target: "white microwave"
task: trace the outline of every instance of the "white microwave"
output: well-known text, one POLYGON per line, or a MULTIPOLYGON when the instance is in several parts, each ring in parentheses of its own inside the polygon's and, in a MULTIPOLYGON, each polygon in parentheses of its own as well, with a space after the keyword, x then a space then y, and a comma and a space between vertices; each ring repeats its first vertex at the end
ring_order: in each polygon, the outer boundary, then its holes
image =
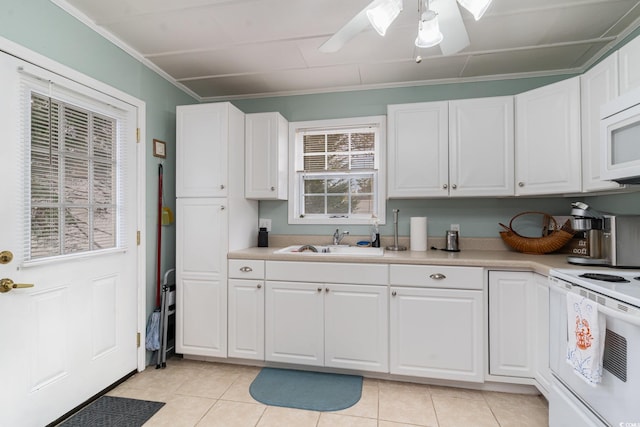
POLYGON ((601 108, 600 122, 601 164, 601 179, 615 181, 622 184, 640 184, 640 87, 605 104, 601 108))

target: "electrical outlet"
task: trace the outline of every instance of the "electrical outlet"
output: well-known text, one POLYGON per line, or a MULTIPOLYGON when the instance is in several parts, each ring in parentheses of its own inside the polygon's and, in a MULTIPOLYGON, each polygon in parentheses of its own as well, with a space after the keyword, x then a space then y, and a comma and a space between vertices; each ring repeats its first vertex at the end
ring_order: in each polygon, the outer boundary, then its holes
POLYGON ((458 231, 459 234, 460 232, 460 225, 458 224, 451 224, 450 226, 450 230, 457 231, 458 231))
POLYGON ((269 233, 271 230, 271 219, 261 218, 259 220, 259 228, 266 228, 269 233))

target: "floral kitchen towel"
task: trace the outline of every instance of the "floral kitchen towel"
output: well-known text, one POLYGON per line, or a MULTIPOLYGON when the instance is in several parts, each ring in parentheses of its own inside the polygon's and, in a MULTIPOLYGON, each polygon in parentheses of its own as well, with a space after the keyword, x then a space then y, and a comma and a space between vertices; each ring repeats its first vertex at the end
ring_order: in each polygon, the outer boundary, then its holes
POLYGON ((567 361, 573 368, 576 374, 588 383, 594 386, 601 382, 602 376, 602 362, 604 349, 605 331, 605 315, 599 314, 597 303, 574 293, 567 293, 568 344, 567 349, 567 361))

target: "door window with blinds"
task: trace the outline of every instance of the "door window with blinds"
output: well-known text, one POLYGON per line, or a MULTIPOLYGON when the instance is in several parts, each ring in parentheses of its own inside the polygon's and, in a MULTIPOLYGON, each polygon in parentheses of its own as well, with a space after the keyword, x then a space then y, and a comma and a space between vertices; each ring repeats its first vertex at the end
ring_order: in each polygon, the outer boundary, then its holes
POLYGON ((350 119, 290 123, 292 147, 295 154, 293 189, 294 200, 290 202, 289 217, 290 223, 324 224, 370 224, 373 217, 383 222, 384 210, 384 174, 381 170, 384 136, 384 116, 350 119))
POLYGON ((57 88, 52 89, 50 81, 46 90, 38 87, 41 82, 25 79, 24 95, 26 108, 23 113, 28 118, 25 131, 28 189, 25 217, 28 233, 25 237, 25 261, 34 261, 63 256, 69 256, 107 250, 123 249, 119 233, 123 226, 121 216, 124 207, 121 202, 122 164, 125 160, 121 157, 119 148, 126 125, 126 113, 110 104, 57 88))

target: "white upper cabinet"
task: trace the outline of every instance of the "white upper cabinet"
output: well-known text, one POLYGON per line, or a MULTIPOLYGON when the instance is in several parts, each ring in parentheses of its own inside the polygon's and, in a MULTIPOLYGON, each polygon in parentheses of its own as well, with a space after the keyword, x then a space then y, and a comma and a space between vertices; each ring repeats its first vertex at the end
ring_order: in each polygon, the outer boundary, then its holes
MULTIPOLYGON (((176 197, 228 197, 228 147, 237 144, 244 145, 244 114, 229 102, 181 106, 177 106, 176 148, 177 152, 176 165, 176 197)), ((237 173, 243 171, 231 171, 237 173)))
POLYGON ((626 93, 640 86, 640 37, 637 37, 619 49, 620 81, 620 94, 626 93))
POLYGON ((515 164, 516 186, 516 195, 537 195, 581 192, 581 152, 580 129, 580 83, 579 76, 516 95, 516 135, 515 144, 516 160, 515 164))
POLYGON ((388 105, 388 198, 442 197, 448 195, 448 102, 436 102, 388 105))
POLYGON ((582 142, 582 190, 586 192, 620 188, 620 184, 610 181, 604 181, 600 179, 600 106, 618 96, 618 53, 615 52, 580 77, 581 88, 582 142))
POLYGON ((389 197, 403 198, 424 197, 443 197, 506 196, 514 194, 513 165, 513 97, 496 97, 453 101, 392 105, 388 106, 389 134, 389 161, 388 190, 389 197))
POLYGON ((450 195, 470 197, 479 196, 508 196, 514 194, 514 123, 513 96, 484 98, 450 101, 449 106, 449 179, 450 195))
POLYGON ((246 128, 245 143, 246 150, 245 165, 246 180, 245 197, 249 199, 268 200, 286 200, 288 187, 287 181, 288 173, 288 122, 283 116, 276 112, 247 114, 245 124, 246 128))

